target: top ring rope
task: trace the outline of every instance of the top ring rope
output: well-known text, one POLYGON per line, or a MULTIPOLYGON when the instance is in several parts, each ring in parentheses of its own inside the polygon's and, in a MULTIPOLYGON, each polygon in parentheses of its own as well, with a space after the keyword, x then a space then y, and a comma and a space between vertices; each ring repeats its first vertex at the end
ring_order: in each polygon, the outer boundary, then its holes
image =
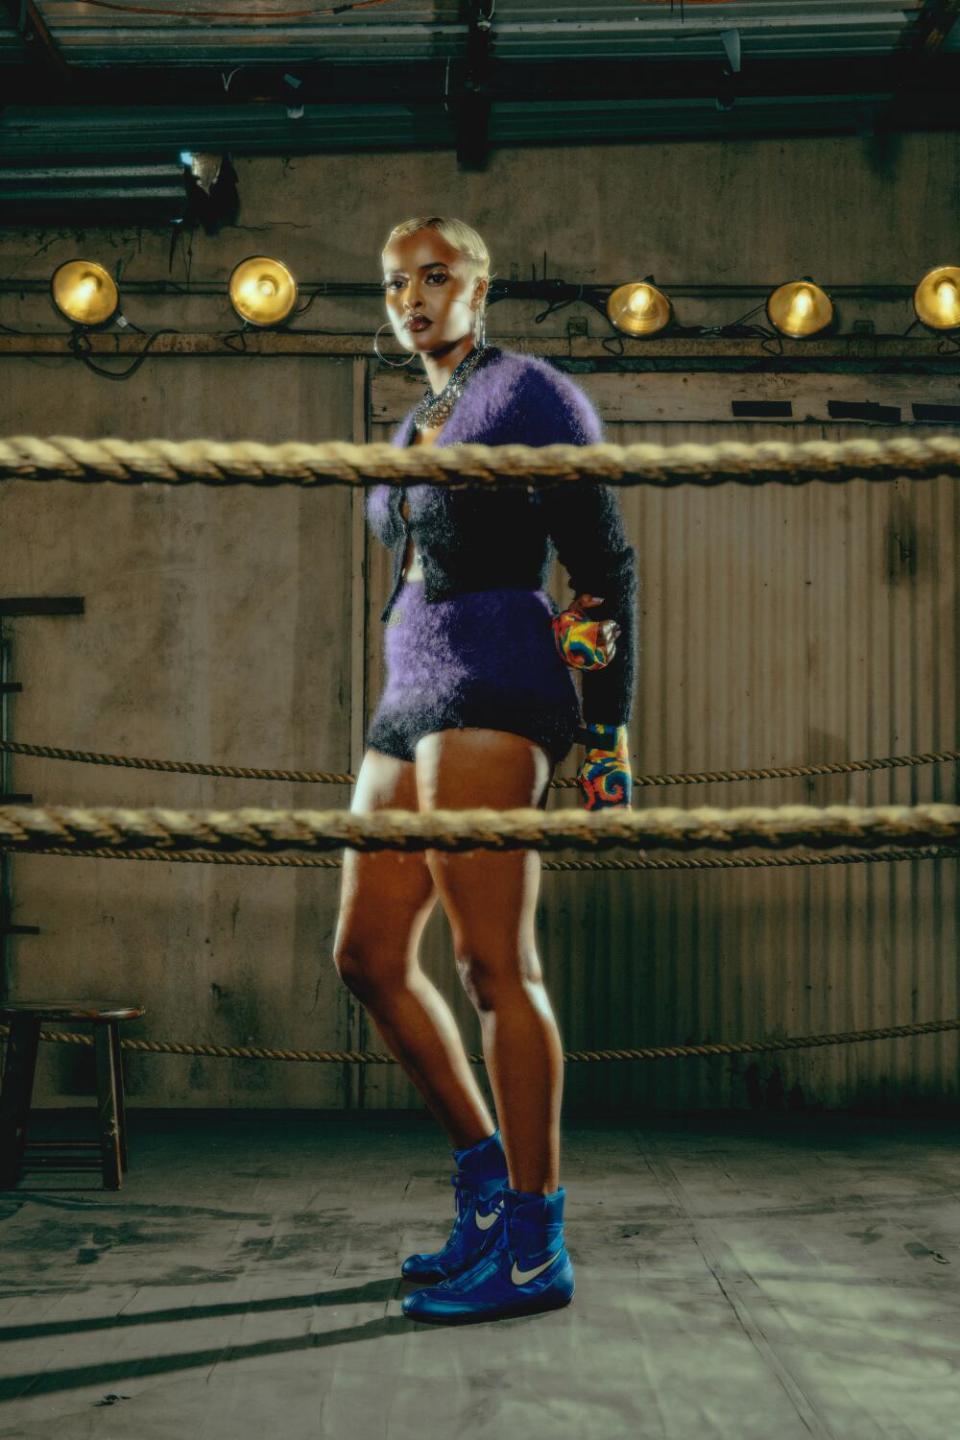
POLYGON ((710 445, 598 444, 587 446, 559 444, 545 446, 464 444, 403 449, 382 442, 364 445, 343 442, 266 444, 249 441, 240 442, 100 439, 22 436, 0 439, 0 480, 65 480, 88 482, 236 485, 406 485, 411 482, 450 486, 489 485, 522 487, 592 480, 618 486, 781 482, 791 484, 828 481, 960 478, 960 438, 944 435, 924 438, 908 436, 887 440, 808 441, 797 444, 769 440, 751 445, 726 441, 710 445))
MULTIPOLYGON (((356 778, 354 773, 256 768, 127 756, 0 740, 0 752, 82 763, 202 776, 307 783, 353 784, 356 778)), ((900 756, 878 757, 866 760, 768 768, 667 774, 641 774, 633 776, 634 786, 645 787, 829 775, 911 766, 960 760, 960 749, 900 756)), ((574 788, 578 783, 575 778, 562 778, 551 781, 553 788, 574 788)))
POLYGON ((66 844, 80 851, 93 847, 278 851, 323 851, 335 849, 463 852, 470 850, 604 850, 620 846, 685 850, 703 848, 726 850, 757 847, 778 851, 801 843, 817 849, 851 846, 874 848, 892 843, 912 847, 960 840, 960 806, 935 803, 912 806, 803 806, 678 809, 670 807, 633 810, 619 806, 598 812, 544 811, 531 807, 500 810, 488 807, 417 812, 394 809, 369 812, 243 808, 236 811, 0 806, 0 848, 18 852, 66 844))

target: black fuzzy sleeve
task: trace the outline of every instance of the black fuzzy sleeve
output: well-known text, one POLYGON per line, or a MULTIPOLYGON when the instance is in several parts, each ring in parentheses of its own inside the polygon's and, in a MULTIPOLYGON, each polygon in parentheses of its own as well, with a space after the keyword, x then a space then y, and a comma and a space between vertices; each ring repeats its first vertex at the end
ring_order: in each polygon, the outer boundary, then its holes
POLYGON ((398 487, 380 484, 368 489, 365 501, 366 519, 372 533, 388 548, 392 548, 400 539, 403 533, 403 526, 400 511, 402 495, 398 487))
POLYGON ((637 584, 635 551, 626 540, 617 492, 611 487, 594 482, 558 486, 542 491, 542 503, 559 560, 568 573, 574 597, 583 593, 603 597, 604 603, 584 610, 587 617, 596 620, 612 618, 621 626, 614 658, 605 668, 581 673, 584 721, 620 725, 630 720, 635 679, 635 659, 637 648, 637 584))
MULTIPOLYGON (((586 481, 541 489, 540 502, 549 535, 562 565, 567 570, 574 597, 584 592, 605 598, 603 604, 584 611, 590 619, 614 619, 621 626, 614 659, 606 668, 581 673, 584 721, 619 725, 628 723, 632 711, 637 647, 637 581, 635 549, 627 543, 618 490, 598 482, 586 481)), ((549 406, 551 435, 548 443, 591 444, 603 441, 602 425, 588 397, 566 376, 560 376, 558 403, 549 406)))

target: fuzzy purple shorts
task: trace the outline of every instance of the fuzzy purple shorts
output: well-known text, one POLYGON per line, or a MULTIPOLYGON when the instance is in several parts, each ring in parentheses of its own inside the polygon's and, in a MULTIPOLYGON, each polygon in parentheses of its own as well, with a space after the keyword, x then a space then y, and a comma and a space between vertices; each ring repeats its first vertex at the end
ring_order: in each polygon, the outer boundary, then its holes
POLYGON ((474 727, 503 730, 522 735, 542 746, 556 765, 565 758, 582 723, 579 698, 571 670, 557 653, 550 621, 558 609, 545 591, 516 588, 485 589, 427 603, 422 581, 403 584, 383 631, 387 682, 365 738, 368 745, 391 756, 413 762, 415 744, 424 735, 451 728, 474 727))

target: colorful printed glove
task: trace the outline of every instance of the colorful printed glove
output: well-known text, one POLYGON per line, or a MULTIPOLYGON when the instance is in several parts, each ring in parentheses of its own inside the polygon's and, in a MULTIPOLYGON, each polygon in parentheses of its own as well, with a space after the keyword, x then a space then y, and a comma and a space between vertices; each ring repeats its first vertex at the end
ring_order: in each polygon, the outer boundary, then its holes
POLYGON ((590 620, 584 617, 583 610, 603 603, 603 598, 580 594, 569 607, 552 619, 555 642, 562 659, 571 667, 586 671, 598 670, 609 664, 616 652, 616 639, 620 633, 620 626, 613 620, 590 620))
POLYGON ((632 791, 632 775, 630 770, 627 726, 589 722, 581 733, 588 750, 576 778, 585 798, 585 809, 592 810, 617 806, 630 806, 632 791))

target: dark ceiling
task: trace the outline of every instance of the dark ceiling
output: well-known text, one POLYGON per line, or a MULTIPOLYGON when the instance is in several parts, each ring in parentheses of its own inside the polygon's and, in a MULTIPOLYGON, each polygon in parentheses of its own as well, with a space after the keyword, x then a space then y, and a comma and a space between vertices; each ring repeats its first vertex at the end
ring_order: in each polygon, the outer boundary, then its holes
POLYGON ((150 0, 0 0, 0 165, 53 159, 168 159, 181 149, 229 149, 238 154, 361 149, 455 147, 463 167, 481 168, 490 149, 501 145, 590 144, 666 138, 885 132, 960 127, 960 0, 632 0, 544 5, 537 0, 467 0, 429 5, 407 0, 301 5, 294 0, 150 0))

